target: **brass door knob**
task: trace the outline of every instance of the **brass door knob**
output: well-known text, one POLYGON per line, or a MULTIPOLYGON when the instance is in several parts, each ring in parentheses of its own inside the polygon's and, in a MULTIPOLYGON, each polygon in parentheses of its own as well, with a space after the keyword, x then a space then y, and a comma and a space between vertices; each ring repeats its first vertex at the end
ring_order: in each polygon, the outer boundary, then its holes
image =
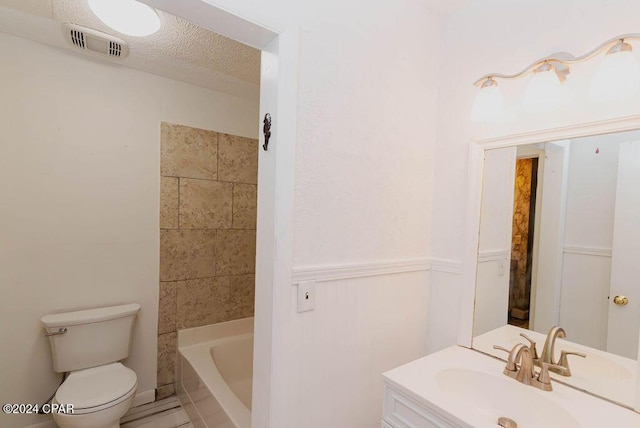
POLYGON ((625 296, 616 295, 613 300, 616 305, 624 306, 628 304, 629 301, 627 297, 625 296))

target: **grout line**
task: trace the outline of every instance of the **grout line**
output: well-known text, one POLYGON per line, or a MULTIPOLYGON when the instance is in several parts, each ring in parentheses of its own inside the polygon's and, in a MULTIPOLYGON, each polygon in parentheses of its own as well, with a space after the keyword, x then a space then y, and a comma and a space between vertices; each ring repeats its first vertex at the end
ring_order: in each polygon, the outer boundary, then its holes
POLYGON ((180 230, 181 210, 181 194, 180 177, 178 177, 178 221, 178 226, 177 230, 180 230))
POLYGON ((120 420, 122 424, 143 418, 147 416, 167 410, 173 409, 180 407, 180 403, 176 396, 172 396, 162 400, 157 401, 133 408, 120 420))
POLYGON ((235 218, 234 214, 235 196, 235 183, 233 183, 232 188, 231 208, 231 225, 232 229, 233 229, 235 218))
POLYGON ((161 228, 161 230, 172 230, 193 231, 218 231, 216 230, 225 231, 229 231, 233 230, 240 231, 254 231, 257 229, 255 228, 189 228, 173 229, 161 228))
POLYGON ((205 178, 188 177, 182 176, 177 176, 175 177, 170 177, 173 178, 178 178, 196 181, 200 181, 215 182, 225 184, 236 184, 234 183, 248 185, 248 183, 242 183, 231 181, 222 181, 217 179, 205 178))
POLYGON ((161 177, 170 178, 176 178, 180 179, 180 178, 192 180, 196 180, 209 181, 224 183, 233 184, 237 184, 250 185, 257 186, 257 182, 255 183, 250 182, 238 181, 220 180, 216 172, 217 178, 214 178, 216 179, 197 177, 180 176, 166 175, 161 175, 161 177))
POLYGON ((214 275, 217 276, 218 268, 217 264, 218 256, 218 229, 215 229, 215 236, 213 244, 214 255, 213 256, 213 265, 214 275))
MULTIPOLYGON (((164 410, 136 419, 128 421, 124 424, 121 424, 122 427, 148 426, 153 420, 157 420, 165 416, 168 416, 174 413, 181 413, 185 415, 184 419, 190 422, 190 421, 186 412, 179 403, 176 407, 169 409, 164 410)), ((181 424, 177 426, 184 426, 186 422, 181 424)), ((175 427, 172 423, 171 427, 175 427)))
POLYGON ((255 272, 249 272, 245 273, 242 273, 226 274, 210 276, 184 279, 175 280, 163 281, 159 281, 162 283, 174 283, 188 281, 207 279, 211 279, 223 277, 245 276, 248 275, 255 275, 255 272))
POLYGON ((177 282, 174 287, 175 291, 175 293, 173 305, 174 306, 173 313, 174 322, 173 323, 173 331, 177 333, 178 329, 177 327, 178 323, 178 307, 177 305, 179 289, 178 284, 177 282))
POLYGON ((219 177, 219 168, 220 146, 219 141, 220 143, 220 133, 217 133, 216 146, 216 182, 220 180, 217 180, 219 177))

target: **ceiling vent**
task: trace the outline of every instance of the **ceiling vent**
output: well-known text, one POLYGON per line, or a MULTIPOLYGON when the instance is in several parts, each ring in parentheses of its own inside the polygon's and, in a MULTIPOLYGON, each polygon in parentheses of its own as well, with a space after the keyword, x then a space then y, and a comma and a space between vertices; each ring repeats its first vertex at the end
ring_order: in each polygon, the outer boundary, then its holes
POLYGON ((95 53, 101 56, 107 56, 114 59, 127 57, 129 50, 126 42, 114 36, 89 28, 69 23, 63 23, 63 31, 66 39, 74 46, 85 51, 95 53))

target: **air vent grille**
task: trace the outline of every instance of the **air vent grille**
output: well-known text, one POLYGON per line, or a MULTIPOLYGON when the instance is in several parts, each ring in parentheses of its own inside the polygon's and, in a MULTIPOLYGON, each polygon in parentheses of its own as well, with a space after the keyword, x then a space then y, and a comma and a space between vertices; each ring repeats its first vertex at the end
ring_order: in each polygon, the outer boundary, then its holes
POLYGON ((75 30, 71 30, 71 40, 74 45, 79 47, 83 49, 85 48, 85 44, 84 35, 82 32, 75 30))
POLYGON ((63 30, 66 37, 70 44, 88 53, 92 53, 110 57, 114 59, 118 59, 126 57, 129 51, 127 43, 123 40, 109 34, 105 33, 89 28, 69 23, 64 23, 63 30))
POLYGON ((110 41, 109 44, 109 55, 111 56, 120 57, 122 53, 122 46, 121 44, 110 41))

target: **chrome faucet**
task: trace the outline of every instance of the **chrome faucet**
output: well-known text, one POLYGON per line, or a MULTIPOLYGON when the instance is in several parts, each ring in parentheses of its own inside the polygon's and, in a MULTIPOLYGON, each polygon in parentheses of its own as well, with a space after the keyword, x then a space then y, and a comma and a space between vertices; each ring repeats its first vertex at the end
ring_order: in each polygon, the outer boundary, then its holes
POLYGON ((495 345, 494 348, 510 353, 503 373, 508 376, 526 385, 530 385, 545 391, 552 391, 552 387, 548 370, 555 369, 561 371, 567 370, 565 368, 554 364, 542 363, 542 367, 537 377, 534 367, 534 359, 529 347, 521 343, 514 346, 511 350, 495 345))
POLYGON ((580 352, 568 351, 561 351, 560 361, 555 361, 555 343, 557 338, 566 338, 566 333, 564 329, 555 325, 550 330, 545 341, 545 342, 541 357, 537 361, 534 361, 535 364, 541 366, 545 363, 549 364, 550 366, 549 370, 563 376, 571 376, 571 370, 570 372, 567 356, 570 355, 576 355, 585 358, 586 354, 580 352), (555 367, 561 367, 561 370, 555 367))

